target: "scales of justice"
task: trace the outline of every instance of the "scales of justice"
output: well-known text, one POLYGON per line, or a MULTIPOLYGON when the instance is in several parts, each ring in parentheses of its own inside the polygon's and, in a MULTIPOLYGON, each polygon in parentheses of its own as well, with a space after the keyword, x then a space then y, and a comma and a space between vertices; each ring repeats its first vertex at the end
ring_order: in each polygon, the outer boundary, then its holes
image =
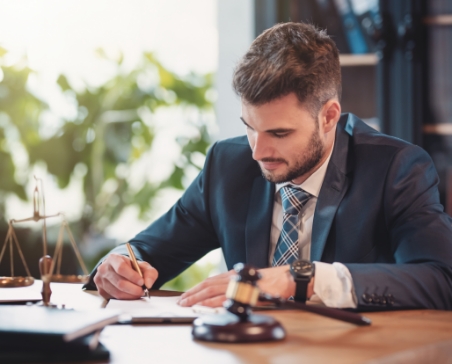
POLYGON ((13 219, 9 220, 7 233, 4 244, 0 252, 0 265, 7 248, 9 246, 11 275, 10 277, 0 276, 0 288, 26 287, 34 284, 34 279, 31 275, 14 229, 14 224, 32 221, 38 222, 42 220, 42 233, 43 255, 39 262, 39 267, 41 278, 43 284, 41 293, 42 297, 42 305, 56 307, 50 301, 51 293, 50 282, 71 283, 86 283, 89 277, 87 269, 84 263, 72 233, 66 220, 64 214, 60 212, 53 215, 46 215, 45 210, 45 202, 43 184, 41 179, 34 177, 36 181, 36 186, 33 193, 33 216, 19 220, 13 219), (84 274, 82 275, 64 275, 60 274, 60 270, 62 261, 63 241, 65 230, 69 239, 75 254, 84 274), (60 228, 55 248, 53 258, 48 254, 47 234, 46 220, 50 218, 61 218, 60 228), (15 246, 24 266, 27 276, 14 276, 13 249, 15 246))

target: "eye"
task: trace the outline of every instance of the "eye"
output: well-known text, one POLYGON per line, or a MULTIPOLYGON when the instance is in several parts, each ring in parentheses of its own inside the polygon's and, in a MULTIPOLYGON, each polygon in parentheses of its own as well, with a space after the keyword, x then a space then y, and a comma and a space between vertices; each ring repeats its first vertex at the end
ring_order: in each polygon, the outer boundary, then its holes
POLYGON ((274 137, 279 138, 283 138, 289 135, 291 133, 289 132, 274 132, 273 135, 274 137))

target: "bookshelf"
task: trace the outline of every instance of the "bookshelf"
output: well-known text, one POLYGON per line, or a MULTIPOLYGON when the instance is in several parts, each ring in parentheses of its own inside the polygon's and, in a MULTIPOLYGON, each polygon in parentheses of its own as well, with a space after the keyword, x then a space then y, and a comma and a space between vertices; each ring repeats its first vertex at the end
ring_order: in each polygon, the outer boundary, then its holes
POLYGON ((378 130, 381 129, 380 123, 377 117, 377 105, 376 84, 378 57, 375 53, 368 54, 340 54, 340 62, 342 70, 342 76, 343 84, 341 104, 343 112, 349 112, 353 113, 361 118, 365 121, 372 127, 378 130))
POLYGON ((341 104, 343 112, 352 112, 376 129, 380 129, 380 124, 377 117, 377 87, 376 83, 377 67, 379 59, 369 34, 369 27, 374 26, 373 9, 366 9, 358 16, 351 11, 350 0, 255 0, 255 36, 259 35, 262 31, 277 23, 292 21, 297 22, 301 21, 314 23, 320 28, 325 29, 335 42, 340 52, 340 61, 342 68, 343 87, 341 104), (369 25, 365 30, 361 25, 363 22, 369 25))
POLYGON ((255 35, 277 23, 292 21, 310 22, 327 31, 339 47, 343 81, 342 112, 352 112, 376 129, 423 147, 432 157, 440 178, 439 189, 441 202, 446 206, 446 211, 452 216, 452 102, 452 70, 451 66, 452 52, 452 1, 448 0, 301 0, 255 0, 255 35))
POLYGON ((444 14, 440 15, 436 15, 424 17, 423 22, 425 25, 432 26, 452 26, 452 14, 444 14))
POLYGON ((342 67, 366 66, 376 66, 378 63, 378 57, 376 53, 371 53, 367 54, 341 54, 340 57, 340 63, 342 67))

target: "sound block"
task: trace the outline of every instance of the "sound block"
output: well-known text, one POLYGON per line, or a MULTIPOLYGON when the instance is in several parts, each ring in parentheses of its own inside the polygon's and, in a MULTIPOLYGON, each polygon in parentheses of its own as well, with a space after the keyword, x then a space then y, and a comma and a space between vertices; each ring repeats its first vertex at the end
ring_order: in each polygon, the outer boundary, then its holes
POLYGON ((271 317, 263 315, 257 315, 253 314, 248 317, 247 321, 240 321, 239 317, 230 313, 225 314, 205 315, 198 318, 193 322, 193 327, 192 334, 195 339, 206 341, 231 343, 248 342, 254 342, 280 340, 285 338, 286 332, 280 323, 271 317))

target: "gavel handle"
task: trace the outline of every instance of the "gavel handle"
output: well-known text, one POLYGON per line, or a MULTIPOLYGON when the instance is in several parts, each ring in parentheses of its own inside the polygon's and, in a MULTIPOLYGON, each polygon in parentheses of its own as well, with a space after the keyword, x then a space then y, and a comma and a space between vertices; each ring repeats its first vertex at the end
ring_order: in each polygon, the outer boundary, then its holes
POLYGON ((371 320, 368 318, 359 314, 334 308, 319 306, 307 305, 303 303, 293 301, 289 301, 282 299, 278 297, 274 297, 264 294, 259 295, 259 300, 265 302, 270 302, 275 303, 278 307, 288 309, 298 309, 331 318, 343 321, 362 326, 366 326, 371 324, 371 320))

